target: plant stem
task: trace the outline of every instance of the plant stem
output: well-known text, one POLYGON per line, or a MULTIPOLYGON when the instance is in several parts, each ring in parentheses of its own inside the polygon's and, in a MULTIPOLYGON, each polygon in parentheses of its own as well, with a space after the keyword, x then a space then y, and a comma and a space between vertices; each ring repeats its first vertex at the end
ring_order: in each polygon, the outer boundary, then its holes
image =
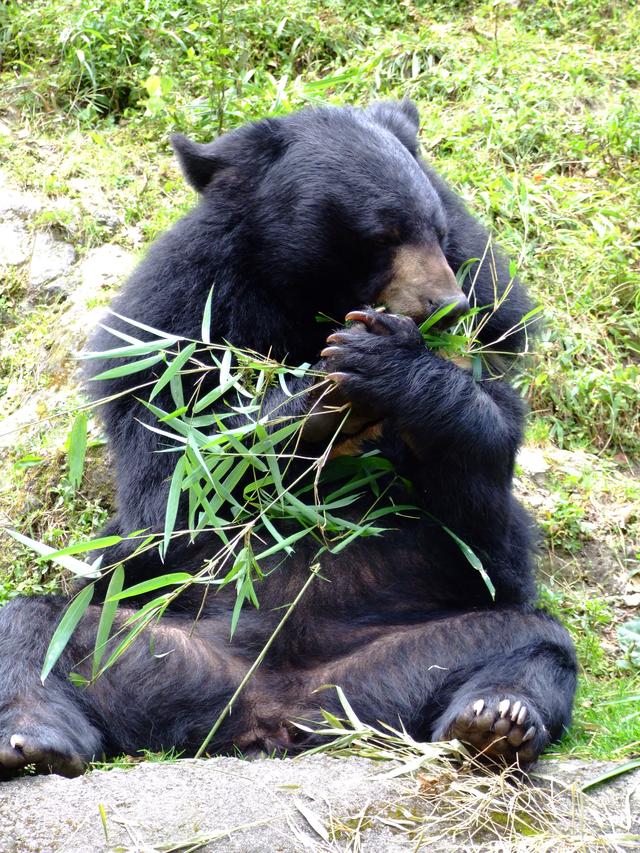
POLYGON ((320 569, 321 564, 317 563, 310 567, 310 574, 293 601, 286 610, 282 618, 265 644, 257 657, 243 678, 230 699, 218 717, 194 757, 201 758, 208 745, 231 710, 234 703, 250 679, 263 661, 271 646, 287 621, 290 615, 298 604, 320 569))

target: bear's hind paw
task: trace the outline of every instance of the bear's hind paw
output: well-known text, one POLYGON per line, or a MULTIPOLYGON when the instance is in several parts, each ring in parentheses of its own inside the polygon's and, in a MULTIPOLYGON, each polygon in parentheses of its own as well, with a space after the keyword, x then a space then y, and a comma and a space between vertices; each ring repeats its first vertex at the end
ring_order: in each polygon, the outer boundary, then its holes
POLYGON ((479 759, 499 764, 516 765, 524 770, 532 765, 549 742, 549 735, 538 713, 530 702, 514 696, 508 697, 493 696, 476 699, 461 707, 447 711, 432 735, 434 741, 456 738, 471 748, 479 759))

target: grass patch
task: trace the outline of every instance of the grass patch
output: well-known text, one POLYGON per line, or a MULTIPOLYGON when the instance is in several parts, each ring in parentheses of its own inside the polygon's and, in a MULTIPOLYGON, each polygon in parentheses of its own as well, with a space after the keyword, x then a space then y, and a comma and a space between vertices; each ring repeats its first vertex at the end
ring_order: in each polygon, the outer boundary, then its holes
POLYGON ((640 179, 639 146, 640 13, 634 4, 590 4, 585 0, 535 5, 438 3, 425 14, 417 6, 329 0, 311 7, 308 0, 246 4, 221 1, 205 11, 202 2, 169 0, 94 3, 65 0, 13 0, 5 8, 3 84, 15 106, 54 139, 60 163, 52 169, 51 152, 5 143, 5 157, 19 177, 55 196, 73 195, 72 172, 93 176, 124 212, 126 226, 142 225, 141 241, 146 243, 180 214, 191 198, 168 161, 166 139, 169 130, 182 129, 204 139, 247 120, 318 102, 364 103, 375 97, 411 96, 422 109, 424 151, 496 231, 545 308, 549 323, 523 383, 534 409, 545 417, 552 439, 562 447, 583 446, 632 455, 640 449, 636 403, 640 379, 638 363, 640 308, 635 272, 640 256, 636 235, 639 222, 634 189, 640 179))
POLYGON ((615 641, 615 629, 625 618, 611 601, 571 590, 566 584, 556 588, 542 587, 541 602, 563 621, 569 630, 576 645, 580 669, 580 675, 572 726, 560 743, 552 748, 548 755, 607 760, 614 760, 640 753, 640 714, 638 707, 640 692, 640 672, 634 667, 630 669, 619 646, 615 641))

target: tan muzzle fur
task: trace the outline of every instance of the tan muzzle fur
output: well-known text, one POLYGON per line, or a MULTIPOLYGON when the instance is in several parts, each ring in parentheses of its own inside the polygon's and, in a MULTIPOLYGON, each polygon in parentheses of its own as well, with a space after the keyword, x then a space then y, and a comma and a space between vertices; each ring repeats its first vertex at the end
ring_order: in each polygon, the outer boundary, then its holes
POLYGON ((392 279, 379 295, 378 299, 391 313, 407 315, 419 324, 444 305, 463 302, 464 296, 442 251, 439 246, 411 245, 403 245, 397 251, 393 262, 392 279))

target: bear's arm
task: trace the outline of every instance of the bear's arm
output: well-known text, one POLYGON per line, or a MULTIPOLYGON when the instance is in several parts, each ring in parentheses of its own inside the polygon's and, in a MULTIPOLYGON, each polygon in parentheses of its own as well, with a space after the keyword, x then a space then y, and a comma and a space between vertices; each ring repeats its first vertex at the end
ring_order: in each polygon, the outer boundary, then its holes
POLYGON ((468 371, 426 349, 417 329, 399 318, 386 317, 394 333, 383 336, 346 330, 335 336, 328 356, 333 377, 346 397, 357 405, 367 405, 385 419, 380 449, 413 484, 425 510, 467 544, 477 554, 492 579, 502 601, 517 600, 531 583, 531 551, 529 522, 511 494, 512 475, 523 428, 523 404, 515 391, 505 381, 486 378, 478 381, 468 371))

